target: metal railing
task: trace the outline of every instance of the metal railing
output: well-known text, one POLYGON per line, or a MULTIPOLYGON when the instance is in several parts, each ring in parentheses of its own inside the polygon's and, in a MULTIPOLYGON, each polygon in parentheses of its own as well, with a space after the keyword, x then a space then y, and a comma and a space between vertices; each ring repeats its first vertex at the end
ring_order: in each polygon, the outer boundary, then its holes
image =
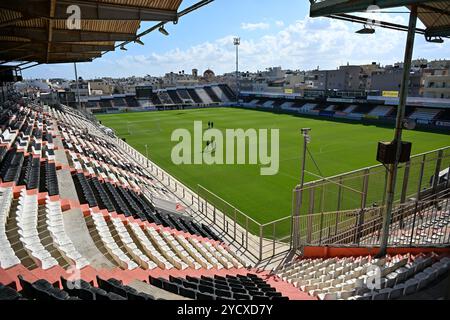
MULTIPOLYGON (((354 210, 336 212, 320 213, 295 217, 294 220, 298 220, 300 228, 300 243, 304 246, 326 246, 331 245, 335 246, 370 247, 379 246, 383 219, 383 207, 365 209, 364 211, 354 210)), ((450 246, 450 192, 447 190, 437 195, 434 200, 414 201, 398 205, 394 208, 390 229, 389 246, 398 247, 427 246, 450 246)))
MULTIPOLYGON (((328 212, 337 212, 349 210, 364 210, 371 207, 384 205, 386 186, 386 178, 387 170, 382 164, 339 175, 306 183, 303 188, 299 186, 293 190, 293 198, 301 196, 302 202, 299 211, 301 215, 328 212)), ((395 193, 396 203, 404 204, 411 198, 420 201, 449 187, 449 173, 447 173, 446 181, 443 186, 439 181, 443 180, 439 173, 450 167, 450 146, 441 149, 413 156, 409 162, 400 165, 399 170, 397 187, 395 193)))
POLYGON ((232 237, 235 242, 253 256, 261 261, 262 260, 291 250, 291 217, 289 216, 273 221, 266 223, 261 223, 257 221, 226 201, 200 185, 198 185, 197 194, 197 198, 199 213, 223 232, 232 237))
MULTIPOLYGON (((260 223, 238 209, 210 191, 199 185, 197 187, 197 192, 195 192, 168 173, 121 139, 116 138, 115 141, 120 148, 132 156, 135 161, 151 175, 176 196, 179 201, 186 209, 186 213, 201 222, 208 224, 221 235, 228 238, 228 242, 236 247, 245 250, 248 255, 253 257, 260 261, 291 250, 290 242, 291 238, 291 216, 267 223, 260 223)), ((148 195, 150 200, 154 199, 154 195, 150 196, 151 190, 146 190, 144 195, 148 195)))

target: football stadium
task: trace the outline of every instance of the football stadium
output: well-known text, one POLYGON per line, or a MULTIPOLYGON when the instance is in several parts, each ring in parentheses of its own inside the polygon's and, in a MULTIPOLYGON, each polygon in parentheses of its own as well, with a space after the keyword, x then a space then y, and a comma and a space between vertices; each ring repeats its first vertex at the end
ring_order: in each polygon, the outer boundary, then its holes
POLYGON ((360 29, 358 34, 371 34, 383 28, 408 35, 395 49, 405 60, 390 69, 379 65, 353 66, 348 64, 335 70, 314 70, 308 73, 283 72, 275 68, 252 76, 239 70, 239 37, 230 44, 236 51, 236 70, 219 77, 212 70, 171 73, 160 79, 147 79, 141 84, 128 82, 112 87, 103 81, 87 81, 78 76, 66 86, 46 92, 35 83, 23 87, 27 70, 40 65, 74 64, 96 64, 109 51, 125 52, 130 45, 143 45, 142 38, 156 30, 170 38, 166 23, 183 29, 182 19, 214 5, 214 0, 186 1, 78 0, 1 1, 0 7, 0 300, 58 301, 63 300, 105 301, 122 300, 156 303, 160 300, 182 301, 201 300, 269 305, 287 301, 352 300, 450 300, 450 61, 413 61, 415 38, 424 37, 434 51, 450 39, 450 14, 448 1, 347 1, 341 0, 303 1, 311 18, 336 20, 360 29), (406 11, 406 23, 379 21, 372 25, 358 14, 375 5, 379 10, 406 11), (142 22, 150 22, 150 27, 142 30, 142 22), (80 19, 68 22, 78 11, 80 19))

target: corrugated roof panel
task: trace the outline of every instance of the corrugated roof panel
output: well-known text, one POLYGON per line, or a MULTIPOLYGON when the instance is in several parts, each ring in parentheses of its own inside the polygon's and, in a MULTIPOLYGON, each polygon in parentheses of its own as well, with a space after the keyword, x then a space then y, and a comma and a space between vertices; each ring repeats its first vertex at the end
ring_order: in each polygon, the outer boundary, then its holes
POLYGON ((21 13, 9 10, 0 10, 0 23, 10 21, 21 17, 22 15, 21 13))
POLYGON ((19 27, 28 28, 46 28, 48 23, 47 20, 43 19, 30 19, 28 20, 23 20, 16 23, 15 22, 15 26, 19 27))
MULTIPOLYGON (((27 37, 31 37, 31 46, 34 50, 29 61, 48 62, 71 62, 79 60, 84 60, 100 55, 97 51, 83 52, 82 45, 86 45, 86 50, 99 50, 95 46, 103 46, 110 47, 115 45, 118 39, 128 39, 127 35, 136 35, 140 27, 141 20, 107 20, 81 19, 81 29, 72 32, 66 32, 60 30, 69 30, 66 19, 49 20, 48 16, 52 17, 54 13, 50 12, 46 13, 47 3, 49 9, 52 2, 57 4, 59 0, 39 0, 41 10, 39 14, 30 19, 16 20, 21 18, 27 11, 22 2, 15 3, 14 0, 8 0, 6 9, 0 9, 0 23, 3 23, 0 39, 0 49, 3 44, 10 47, 12 42, 30 41, 27 37), (73 44, 81 47, 72 50, 77 52, 65 52, 73 44), (100 34, 96 35, 93 32, 108 33, 108 35, 100 34), (115 33, 126 34, 119 37, 115 33), (96 41, 96 39, 101 39, 109 41, 96 41), (51 42, 46 46, 47 39, 51 42), (88 35, 82 32, 92 32, 88 35), (55 30, 59 30, 56 37, 55 30), (86 39, 81 43, 79 39, 86 39), (61 42, 56 45, 56 41, 61 42), (56 53, 51 51, 61 51, 56 53)), ((157 9, 176 12, 183 0, 83 0, 84 3, 108 4, 117 6, 117 8, 133 7, 145 9, 157 9)), ((26 54, 26 49, 9 50, 7 57, 23 59, 23 54, 26 54)), ((156 21, 167 21, 167 12, 161 12, 160 20, 158 18, 158 10, 154 13, 156 21)), ((132 15, 128 17, 137 17, 132 15)))
POLYGON ((177 10, 181 4, 183 0, 99 0, 96 2, 103 3, 125 5, 138 7, 149 8, 153 8, 169 10, 177 10))
POLYGON ((424 3, 425 7, 419 7, 418 12, 418 17, 424 24, 428 28, 448 26, 450 25, 450 1, 437 1, 433 2, 431 1, 425 4, 424 3), (435 12, 430 8, 435 8, 436 10, 435 12), (444 13, 447 12, 447 14, 444 13))
POLYGON ((4 41, 7 42, 30 42, 30 40, 28 39, 18 37, 6 36, 0 36, 0 42, 4 41))
MULTIPOLYGON (((136 33, 140 25, 140 21, 136 21, 110 20, 81 20, 81 30, 86 31, 90 31, 120 33, 136 33)), ((66 20, 55 20, 54 27, 56 29, 63 30, 67 30, 67 24, 66 20)))
POLYGON ((82 45, 106 45, 106 46, 110 45, 114 45, 115 43, 116 42, 108 41, 100 41, 98 42, 72 42, 69 44, 82 45))

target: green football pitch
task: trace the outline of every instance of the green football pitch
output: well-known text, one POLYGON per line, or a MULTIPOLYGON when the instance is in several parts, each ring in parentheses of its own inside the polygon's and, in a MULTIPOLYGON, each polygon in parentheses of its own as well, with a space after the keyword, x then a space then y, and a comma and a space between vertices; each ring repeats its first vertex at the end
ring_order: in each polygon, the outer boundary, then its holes
MULTIPOLYGON (((145 155, 147 143, 150 159, 196 192, 199 184, 209 190, 261 223, 268 222, 291 215, 292 204, 292 190, 300 180, 302 145, 301 128, 310 127, 312 139, 309 147, 312 155, 323 176, 330 176, 351 171, 376 164, 376 150, 378 141, 387 141, 393 138, 393 130, 389 128, 316 119, 251 110, 232 108, 218 108, 214 109, 183 110, 139 113, 130 113, 96 116, 103 124, 115 130, 116 134, 145 155), (223 131, 227 129, 280 129, 280 158, 278 174, 271 176, 260 176, 261 165, 176 165, 171 160, 172 150, 177 143, 170 140, 174 130, 181 128, 194 132, 194 121, 202 121, 206 130, 208 121, 214 121, 214 128, 223 131)), ((450 145, 450 135, 414 131, 406 131, 403 139, 413 142, 413 154, 418 154, 450 145)), ((319 174, 316 166, 308 159, 307 170, 319 174)), ((307 175, 306 180, 317 180, 311 175, 307 175)))

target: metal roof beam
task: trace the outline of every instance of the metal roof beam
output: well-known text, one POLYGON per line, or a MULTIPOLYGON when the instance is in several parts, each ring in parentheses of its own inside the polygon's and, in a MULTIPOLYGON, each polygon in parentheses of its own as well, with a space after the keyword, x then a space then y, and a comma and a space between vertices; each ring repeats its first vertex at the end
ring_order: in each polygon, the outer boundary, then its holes
POLYGON ((26 47, 31 43, 16 42, 10 43, 8 42, 7 44, 0 41, 0 46, 2 49, 0 50, 0 54, 12 51, 19 51, 17 50, 23 51, 25 47, 26 47), (21 49, 23 50, 20 50, 21 49))
POLYGON ((20 68, 20 72, 21 71, 32 68, 36 66, 41 65, 41 63, 35 63, 35 64, 22 68, 20 68))
POLYGON ((16 24, 18 22, 22 21, 27 20, 27 19, 23 17, 19 17, 19 18, 12 19, 7 21, 4 21, 0 23, 0 28, 16 24))
POLYGON ((77 53, 65 52, 57 53, 51 52, 53 53, 50 53, 51 60, 54 60, 55 57, 61 57, 65 58, 70 57, 74 57, 82 59, 83 58, 94 58, 99 57, 101 56, 101 52, 91 52, 77 53))
MULTIPOLYGON (((367 18, 346 14, 338 14, 334 15, 330 15, 329 18, 352 22, 362 24, 367 24, 367 18)), ((393 23, 381 21, 378 21, 377 27, 378 26, 385 28, 399 31, 403 31, 407 32, 408 30, 408 26, 401 25, 393 23)), ((425 34, 425 30, 420 28, 416 28, 414 32, 421 34, 425 34)))
MULTIPOLYGON (((52 41, 63 43, 72 42, 88 42, 111 41, 124 41, 133 40, 136 36, 132 33, 97 32, 74 30, 65 30, 53 29, 52 41)), ((7 28, 0 28, 0 36, 25 37, 35 41, 47 42, 48 38, 48 34, 45 29, 33 28, 5 27, 7 28)))
POLYGON ((94 60, 92 59, 85 59, 81 58, 83 59, 69 59, 71 60, 63 59, 57 59, 51 60, 51 61, 47 63, 43 61, 36 60, 36 62, 39 62, 43 64, 51 64, 68 63, 74 63, 91 62, 94 60))
POLYGON ((67 7, 71 5, 78 5, 81 10, 81 15, 82 19, 116 20, 130 20, 153 21, 175 21, 177 18, 177 10, 168 10, 152 8, 146 8, 124 5, 117 5, 94 2, 81 1, 77 0, 73 1, 72 0, 68 1, 60 0, 57 5, 56 17, 60 17, 67 18, 67 7))
POLYGON ((450 10, 446 10, 434 7, 430 5, 426 4, 420 4, 419 13, 420 15, 421 11, 420 8, 426 9, 428 11, 432 11, 439 14, 446 15, 450 15, 450 10))
POLYGON ((63 52, 71 52, 75 53, 90 52, 103 51, 108 50, 112 50, 114 49, 114 45, 84 45, 62 44, 56 44, 52 43, 51 51, 52 53, 63 52))
POLYGON ((25 61, 36 62, 41 62, 45 64, 48 63, 57 63, 55 62, 63 63, 67 63, 77 61, 82 61, 91 60, 100 57, 101 52, 97 52, 77 54, 64 53, 58 54, 51 53, 48 60, 45 54, 32 52, 22 57, 17 57, 17 55, 0 55, 0 60, 4 60, 3 64, 13 62, 25 61))
MULTIPOLYGON (((53 37, 53 20, 48 20, 47 24, 48 34, 48 41, 46 50, 47 54, 46 57, 48 63, 50 56, 50 52, 51 44, 53 37)), ((49 12, 50 18, 53 18, 55 13, 56 5, 56 0, 50 0, 50 14, 49 12)))
POLYGON ((56 19, 66 19, 71 15, 67 12, 67 8, 72 5, 77 5, 81 10, 81 18, 89 20, 130 20, 153 21, 164 21, 168 22, 177 20, 178 15, 176 10, 169 10, 154 8, 146 8, 120 4, 120 5, 87 1, 75 0, 58 0, 55 7, 55 16, 49 14, 49 0, 37 0, 33 1, 25 0, 15 0, 13 1, 4 1, 0 2, 0 8, 8 9, 13 11, 20 12, 28 17, 56 19))
POLYGON ((27 59, 33 56, 31 55, 24 55, 26 56, 17 57, 12 59, 10 58, 6 60, 3 59, 5 58, 0 58, 1 61, 2 59, 1 65, 11 62, 28 61, 31 59, 27 59))
MULTIPOLYGON (((59 43, 52 42, 51 47, 51 52, 75 52, 73 53, 81 52, 104 51, 114 49, 114 45, 98 45, 94 44, 90 45, 85 44, 65 43, 59 43)), ((44 42, 29 42, 25 43, 21 42, 4 42, 0 40, 0 53, 11 51, 29 51, 30 47, 35 48, 39 48, 45 51, 46 43, 44 42)))
POLYGON ((426 36, 433 37, 449 37, 450 35, 450 27, 448 24, 447 26, 439 27, 434 27, 426 29, 425 34, 426 36))
MULTIPOLYGON (((32 47, 16 49, 6 50, 0 51, 0 58, 2 55, 15 56, 19 56, 25 53, 33 54, 35 56, 46 55, 46 49, 43 46, 35 48, 32 47)), ((56 49, 52 48, 50 55, 59 54, 65 54, 80 55, 84 54, 91 53, 91 55, 95 53, 95 54, 103 51, 96 48, 83 48, 83 50, 72 51, 65 48, 56 49)))
POLYGON ((328 1, 315 2, 311 4, 310 9, 310 16, 313 17, 327 16, 329 15, 343 13, 360 12, 367 11, 368 7, 372 5, 376 5, 382 9, 412 5, 418 5, 429 2, 425 0, 362 0, 358 1, 338 0, 326 0, 328 1))

